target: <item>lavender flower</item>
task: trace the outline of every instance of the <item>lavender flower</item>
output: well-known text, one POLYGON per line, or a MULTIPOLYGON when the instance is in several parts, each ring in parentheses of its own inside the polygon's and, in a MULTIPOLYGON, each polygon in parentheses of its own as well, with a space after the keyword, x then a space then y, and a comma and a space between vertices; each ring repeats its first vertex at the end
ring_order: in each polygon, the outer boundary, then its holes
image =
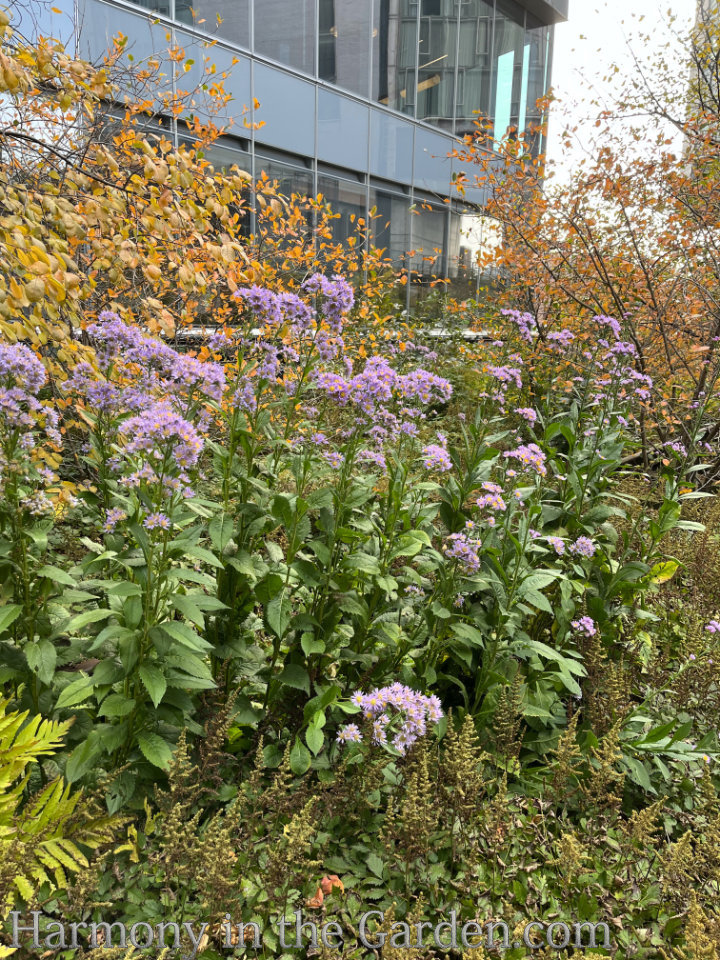
POLYGON ((128 436, 127 447, 128 452, 140 454, 156 462, 164 457, 171 451, 174 462, 179 468, 188 468, 195 465, 203 448, 203 442, 194 426, 182 418, 167 402, 160 402, 155 404, 146 411, 123 422, 121 429, 122 434, 128 436))
POLYGON ((423 463, 426 470, 434 470, 441 473, 450 471, 452 468, 452 462, 446 449, 436 444, 431 444, 423 449, 423 463))
POLYGON ((569 549, 570 553, 579 556, 583 556, 587 558, 592 558, 596 551, 596 545, 587 537, 581 535, 574 543, 570 545, 569 549))
MULTIPOLYGON (((428 723, 437 723, 444 716, 439 698, 432 696, 425 696, 400 683, 395 683, 367 694, 357 693, 351 698, 353 703, 362 709, 365 720, 372 721, 373 741, 383 745, 387 740, 388 729, 400 725, 391 743, 394 748, 403 755, 422 736, 427 732, 428 723)), ((341 742, 360 742, 362 736, 356 724, 347 724, 340 732, 337 739, 341 742)))
POLYGON ((47 380, 47 375, 43 365, 30 348, 22 344, 10 344, 0 343, 0 378, 8 389, 18 388, 27 396, 33 396, 38 393, 47 380))
POLYGON ((358 743, 362 741, 362 735, 357 725, 352 723, 342 728, 337 735, 337 741, 341 743, 358 743))
POLYGON ((545 476, 547 472, 545 464, 546 460, 546 456, 537 444, 533 443, 526 445, 522 445, 514 450, 504 452, 504 457, 518 459, 520 462, 534 470, 538 475, 545 476))
POLYGON ((552 546, 558 556, 562 556, 565 552, 566 546, 565 542, 561 538, 554 536, 549 536, 546 538, 549 545, 552 546))
POLYGON ((171 523, 169 518, 163 513, 158 512, 149 514, 143 521, 143 525, 146 529, 151 530, 159 528, 167 530, 170 529, 171 523))
POLYGON ((456 560, 465 573, 470 574, 476 573, 480 567, 480 558, 478 552, 482 543, 476 539, 472 539, 461 533, 455 533, 448 536, 443 552, 448 559, 456 560))
POLYGON ((571 622, 571 626, 577 631, 584 634, 585 636, 590 637, 595 636, 597 630, 595 622, 589 616, 584 616, 576 620, 571 622))

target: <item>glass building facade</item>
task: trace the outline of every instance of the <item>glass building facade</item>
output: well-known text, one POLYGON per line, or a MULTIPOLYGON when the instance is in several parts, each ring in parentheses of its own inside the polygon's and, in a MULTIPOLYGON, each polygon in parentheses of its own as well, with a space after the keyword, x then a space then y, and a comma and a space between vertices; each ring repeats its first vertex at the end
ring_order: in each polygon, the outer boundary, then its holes
POLYGON ((356 219, 374 210, 373 238, 398 264, 408 267, 417 281, 432 273, 454 277, 472 261, 471 244, 464 243, 464 226, 485 201, 481 189, 467 189, 463 208, 452 198, 451 181, 463 165, 447 156, 457 145, 457 138, 473 131, 479 113, 489 120, 497 143, 513 128, 524 130, 540 120, 536 101, 549 89, 554 24, 567 18, 567 0, 221 0, 74 0, 80 52, 96 60, 119 31, 125 34, 135 61, 162 55, 171 37, 196 63, 178 78, 186 89, 203 80, 203 57, 215 64, 218 75, 226 71, 225 90, 232 95, 227 118, 235 115, 236 124, 209 155, 218 165, 237 163, 257 178, 264 173, 280 182, 284 192, 323 194, 338 215, 332 226, 337 240, 350 235, 356 219), (245 109, 250 129, 237 120, 245 109))

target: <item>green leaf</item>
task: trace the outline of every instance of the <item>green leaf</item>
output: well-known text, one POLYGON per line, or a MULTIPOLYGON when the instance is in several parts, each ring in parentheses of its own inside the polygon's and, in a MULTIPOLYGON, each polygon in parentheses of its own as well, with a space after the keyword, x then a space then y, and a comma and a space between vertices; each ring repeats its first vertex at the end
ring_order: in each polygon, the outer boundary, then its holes
POLYGON ((311 764, 311 756, 308 750, 297 737, 295 743, 290 753, 290 766, 291 770, 296 776, 300 776, 308 770, 311 764))
POLYGON ((321 653, 325 651, 325 643, 320 639, 315 637, 310 633, 303 633, 301 637, 301 646, 304 652, 308 657, 316 653, 321 653))
POLYGON ((0 632, 2 632, 16 620, 20 615, 22 611, 22 606, 18 604, 9 604, 0 609, 0 632))
POLYGON ((71 784, 81 778, 92 766, 96 757, 100 751, 100 745, 97 740, 91 736, 76 747, 69 757, 64 771, 66 780, 71 784))
POLYGON ((167 770, 173 756, 174 750, 174 746, 166 741, 156 733, 150 732, 139 733, 138 740, 138 744, 142 753, 149 762, 163 770, 167 770))
POLYGON ((460 622, 452 624, 452 630, 457 636, 475 646, 483 646, 485 641, 484 636, 480 630, 464 622, 460 622))
POLYGON ((113 610, 103 608, 87 611, 72 618, 65 628, 68 633, 73 632, 82 628, 92 623, 95 623, 106 619, 113 615, 113 610))
POLYGON ((132 712, 135 706, 135 700, 127 697, 123 694, 119 693, 110 693, 102 702, 98 710, 98 715, 112 717, 122 717, 126 716, 132 712))
POLYGON ((57 657, 57 652, 53 644, 48 639, 32 644, 25 645, 24 651, 28 665, 32 671, 36 674, 41 682, 46 685, 50 683, 54 674, 57 657))
POLYGON ((674 576, 680 566, 679 561, 673 559, 662 563, 655 564, 651 569, 649 575, 650 582, 654 584, 661 584, 670 581, 674 576))
POLYGON ((391 550, 390 557, 395 558, 399 556, 403 556, 414 557, 422 550, 424 545, 429 545, 430 541, 426 534, 421 531, 412 531, 414 532, 402 534, 399 538, 397 545, 391 550))
POLYGON ((36 572, 36 576, 46 578, 63 585, 71 587, 75 587, 77 582, 74 578, 70 576, 67 572, 53 565, 43 565, 36 572))
POLYGON ((74 680, 64 687, 59 696, 55 706, 58 710, 77 705, 88 699, 92 695, 95 685, 93 679, 82 673, 78 678, 74 680))
POLYGON ((193 544, 183 547, 184 556, 197 559, 211 566, 218 567, 223 567, 222 563, 213 553, 206 549, 193 544))
POLYGON ((209 525, 209 532, 211 541, 213 546, 221 554, 232 538, 234 526, 232 519, 225 514, 222 514, 211 521, 209 525))
POLYGON ((368 856, 366 862, 369 868, 379 879, 383 879, 384 865, 383 861, 375 854, 371 852, 368 856))
POLYGON ((171 598, 171 605, 191 622, 201 629, 205 627, 205 619, 202 611, 188 596, 177 594, 171 598))
POLYGON ((266 620, 269 627, 275 635, 280 639, 284 636, 290 623, 292 616, 292 609, 290 597, 284 589, 272 598, 266 607, 266 620))
POLYGON ((287 686, 304 691, 309 695, 310 693, 310 682, 308 673, 303 667, 297 664, 288 664, 281 673, 279 677, 280 682, 287 686))
POLYGON ((547 597, 543 594, 536 590, 530 589, 524 591, 523 598, 530 604, 540 610, 551 614, 553 613, 553 609, 547 597))
POLYGON ((380 567, 376 557, 362 553, 357 553, 346 556, 343 562, 344 567, 371 575, 376 575, 380 574, 380 567))
POLYGON ((211 644, 202 638, 193 630, 188 625, 178 621, 166 621, 161 624, 157 628, 185 647, 196 652, 203 652, 212 648, 211 644))
POLYGON ((311 724, 307 729, 305 737, 308 747, 316 757, 321 750, 324 744, 324 736, 322 728, 315 724, 311 724))
POLYGON ((148 664, 139 667, 139 674, 146 689, 156 709, 162 700, 167 688, 167 682, 165 677, 161 670, 156 666, 148 664))

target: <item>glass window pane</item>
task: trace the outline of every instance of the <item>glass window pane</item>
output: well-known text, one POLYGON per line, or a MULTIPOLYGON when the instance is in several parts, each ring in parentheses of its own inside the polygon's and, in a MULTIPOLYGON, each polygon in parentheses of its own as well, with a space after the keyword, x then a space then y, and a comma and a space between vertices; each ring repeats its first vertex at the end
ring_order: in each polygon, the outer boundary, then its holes
POLYGON ((491 101, 494 107, 494 137, 497 144, 504 139, 510 126, 517 126, 521 107, 523 72, 526 84, 528 67, 525 52, 524 10, 512 0, 497 0, 497 5, 495 25, 493 94, 491 101))
POLYGON ((255 0, 254 13, 255 51, 279 62, 310 74, 315 73, 315 0, 255 0))
POLYGON ((491 115, 491 101, 490 97, 492 66, 493 6, 491 0, 464 0, 461 4, 458 67, 458 85, 456 103, 456 135, 462 136, 475 130, 476 110, 486 117, 491 115))
POLYGON ((329 224, 329 228, 332 234, 332 242, 345 244, 351 237, 358 237, 358 245, 362 246, 359 241, 361 225, 366 222, 366 191, 364 186, 325 175, 318 175, 318 192, 323 195, 324 201, 329 204, 332 210, 333 217, 329 224))
POLYGON ((257 156, 256 161, 257 177, 260 178, 264 172, 271 181, 278 180, 278 189, 281 194, 287 197, 294 195, 301 197, 311 196, 313 192, 312 186, 313 180, 312 173, 308 170, 291 166, 282 162, 257 156))
MULTIPOLYGON (((549 82, 549 68, 552 38, 552 27, 532 23, 526 33, 526 45, 529 55, 527 94, 527 102, 525 124, 526 129, 537 125, 541 122, 542 118, 536 102, 548 92, 549 82)), ((538 133, 532 139, 532 147, 535 152, 540 151, 542 147, 538 133)))
POLYGON ((317 154, 319 160, 350 170, 365 169, 368 149, 368 107, 351 98, 320 87, 318 91, 318 123, 317 154))
POLYGON ((422 0, 418 52, 419 66, 417 92, 417 117, 452 131, 458 22, 456 0, 422 0))
POLYGON ((372 86, 373 98, 385 105, 414 116, 416 89, 416 60, 418 40, 418 0, 374 0, 373 51, 373 81, 372 86))
POLYGON ((404 265, 410 244, 409 223, 409 204, 407 198, 376 189, 370 189, 370 206, 375 208, 375 212, 371 219, 372 242, 375 247, 384 249, 385 256, 391 259, 396 266, 404 265))
POLYGON ((370 49, 372 5, 368 3, 359 3, 355 0, 319 0, 319 58, 318 73, 320 78, 366 97, 369 92, 370 49))
POLYGON ((250 45, 249 18, 249 0, 175 0, 176 19, 187 24, 194 24, 204 31, 215 35, 249 49, 250 45))
POLYGON ((435 207, 425 202, 416 202, 411 221, 412 237, 412 256, 410 262, 410 268, 414 276, 421 278, 430 278, 445 275, 444 254, 446 243, 446 228, 447 212, 446 208, 435 207))

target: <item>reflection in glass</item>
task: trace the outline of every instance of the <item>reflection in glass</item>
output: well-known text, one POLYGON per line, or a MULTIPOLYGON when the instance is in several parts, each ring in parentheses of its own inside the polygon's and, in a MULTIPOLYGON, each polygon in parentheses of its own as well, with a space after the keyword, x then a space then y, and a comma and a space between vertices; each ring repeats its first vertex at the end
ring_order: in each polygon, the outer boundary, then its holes
POLYGON ((416 61, 418 42, 418 0, 374 0, 378 14, 376 18, 378 34, 373 61, 373 91, 378 102, 410 115, 414 115, 416 92, 416 61))
POLYGON ((491 115, 490 96, 492 65, 493 17, 493 0, 462 0, 460 12, 460 21, 458 67, 458 83, 456 101, 456 135, 461 136, 475 131, 476 110, 486 117, 491 115))
POLYGON ((319 34, 318 45, 318 75, 320 79, 335 84, 337 79, 336 41, 337 31, 335 12, 335 0, 319 0, 318 23, 319 34))
POLYGON ((371 231, 373 245, 385 251, 385 256, 391 259, 396 267, 404 265, 410 245, 409 216, 409 206, 407 198, 377 189, 370 189, 370 207, 375 209, 375 213, 371 218, 371 231))
POLYGON ((520 111, 523 74, 527 84, 527 65, 524 47, 524 10, 512 0, 497 0, 494 42, 494 61, 493 94, 491 98, 494 114, 494 136, 496 144, 505 138, 511 125, 517 127, 520 111))
POLYGON ((250 48, 249 11, 250 0, 175 0, 175 19, 187 24, 196 26, 205 32, 218 36, 248 49, 250 48))
POLYGON ((313 195, 313 177, 310 171, 274 160, 256 156, 256 167, 258 180, 264 172, 271 181, 278 180, 278 192, 284 196, 289 197, 294 194, 304 197, 313 195))
POLYGON ((329 204, 334 216, 329 225, 334 243, 345 243, 352 237, 359 237, 359 221, 366 221, 366 189, 360 184, 349 182, 325 175, 318 175, 318 193, 322 194, 325 202, 329 204))
POLYGON ((429 279, 446 273, 447 227, 447 208, 437 207, 422 201, 415 204, 411 221, 412 237, 412 256, 410 260, 410 271, 418 277, 429 279))
POLYGON ((254 21, 255 51, 288 66, 310 74, 315 74, 315 0, 255 0, 254 21))
POLYGON ((452 131, 458 22, 456 0, 422 0, 418 49, 418 72, 416 117, 452 131))
MULTIPOLYGON (((549 73, 551 46, 551 28, 543 25, 528 14, 528 20, 526 36, 526 48, 529 52, 526 127, 538 126, 543 118, 537 106, 537 100, 546 94, 549 86, 549 73)), ((542 148, 541 136, 538 132, 533 139, 532 147, 534 152, 541 152, 542 148)))
POLYGON ((360 3, 355 0, 319 0, 319 78, 366 97, 369 93, 369 80, 372 6, 369 2, 360 3))

